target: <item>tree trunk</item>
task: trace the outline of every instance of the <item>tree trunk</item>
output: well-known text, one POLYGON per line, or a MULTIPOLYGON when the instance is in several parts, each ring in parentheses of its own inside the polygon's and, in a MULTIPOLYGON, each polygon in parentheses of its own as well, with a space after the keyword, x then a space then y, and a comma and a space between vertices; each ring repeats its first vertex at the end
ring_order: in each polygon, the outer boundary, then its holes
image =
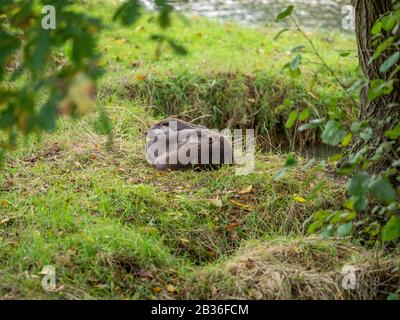
MULTIPOLYGON (((376 47, 372 43, 371 29, 379 18, 393 10, 392 0, 353 0, 356 14, 355 21, 359 60, 361 68, 368 80, 377 79, 387 80, 390 74, 394 70, 390 70, 384 75, 378 70, 385 59, 393 53, 388 50, 381 55, 381 57, 368 64, 369 61, 374 54, 376 47)), ((399 82, 397 81, 394 89, 391 94, 381 96, 370 102, 367 97, 368 87, 363 87, 360 94, 360 106, 359 121, 367 121, 373 132, 373 137, 371 141, 366 142, 360 138, 354 142, 351 152, 353 154, 368 144, 372 147, 366 157, 373 155, 375 147, 385 141, 384 132, 391 129, 399 122, 400 116, 400 97, 399 82)), ((384 159, 378 163, 373 165, 370 169, 373 172, 378 172, 390 166, 391 161, 388 159, 384 159)), ((397 77, 400 80, 398 72, 397 77)))

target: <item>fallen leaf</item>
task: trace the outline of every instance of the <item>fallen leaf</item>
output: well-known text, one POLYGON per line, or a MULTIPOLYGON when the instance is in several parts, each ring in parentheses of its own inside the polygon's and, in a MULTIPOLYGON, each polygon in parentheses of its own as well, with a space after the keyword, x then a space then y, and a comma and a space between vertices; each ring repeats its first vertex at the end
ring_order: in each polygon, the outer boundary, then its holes
POLYGON ((135 77, 136 80, 142 81, 146 79, 146 75, 140 74, 136 74, 135 77))
POLYGON ((153 290, 155 293, 158 293, 162 290, 161 287, 154 287, 153 290))
POLYGON ((236 229, 239 225, 237 222, 232 223, 228 224, 227 229, 228 231, 232 231, 236 229))
POLYGON ((167 291, 171 293, 176 292, 176 288, 172 285, 167 285, 167 288, 166 286, 167 291))
POLYGON ((230 200, 231 203, 235 205, 243 208, 249 210, 251 209, 251 206, 244 204, 234 200, 230 200))
POLYGON ((244 188, 237 193, 241 194, 245 194, 251 192, 252 188, 252 185, 250 185, 244 188))
POLYGON ((293 199, 297 202, 301 203, 305 203, 306 201, 306 199, 300 196, 293 196, 293 199))
POLYGON ((9 203, 7 200, 3 199, 1 200, 0 201, 0 205, 5 208, 6 207, 8 207, 9 203))

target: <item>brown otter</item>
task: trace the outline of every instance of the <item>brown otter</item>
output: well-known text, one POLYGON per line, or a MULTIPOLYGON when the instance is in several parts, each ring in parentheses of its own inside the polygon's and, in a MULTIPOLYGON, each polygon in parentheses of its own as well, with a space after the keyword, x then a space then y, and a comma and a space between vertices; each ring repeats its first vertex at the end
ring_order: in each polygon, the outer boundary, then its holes
POLYGON ((219 133, 211 130, 203 126, 193 124, 177 119, 172 118, 160 122, 153 125, 146 133, 147 142, 146 145, 146 160, 160 170, 170 169, 177 170, 187 168, 202 168, 217 167, 223 164, 232 164, 233 155, 232 146, 226 137, 219 133))

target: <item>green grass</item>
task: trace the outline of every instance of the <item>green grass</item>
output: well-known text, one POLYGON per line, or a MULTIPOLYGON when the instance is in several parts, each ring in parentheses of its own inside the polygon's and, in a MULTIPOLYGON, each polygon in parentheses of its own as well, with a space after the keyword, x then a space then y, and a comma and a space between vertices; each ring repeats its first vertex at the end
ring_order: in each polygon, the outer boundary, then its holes
MULTIPOLYGON (((275 181, 274 177, 285 161, 285 154, 257 153, 255 171, 247 176, 235 176, 235 167, 224 167, 220 170, 196 172, 192 171, 160 172, 149 166, 144 159, 144 131, 162 114, 180 114, 183 119, 205 114, 214 105, 222 111, 202 120, 208 125, 257 126, 266 139, 288 141, 291 133, 278 130, 288 110, 276 110, 287 96, 292 97, 296 108, 310 106, 317 117, 335 111, 350 119, 354 111, 348 97, 314 61, 311 55, 306 55, 303 76, 307 79, 318 76, 313 86, 302 78, 292 80, 280 68, 293 57, 286 52, 303 41, 300 37, 285 34, 277 41, 272 40, 277 30, 241 27, 231 24, 221 24, 190 16, 186 22, 177 19, 168 33, 189 50, 188 56, 178 57, 165 47, 157 60, 154 55, 156 44, 148 41, 149 33, 161 32, 145 16, 135 27, 123 28, 111 22, 110 1, 83 2, 91 12, 107 20, 110 24, 100 36, 99 49, 106 72, 101 82, 97 101, 98 111, 77 120, 61 118, 55 132, 19 142, 18 149, 8 152, 0 180, 0 299, 58 298, 71 299, 158 299, 239 298, 302 299, 383 298, 398 288, 400 280, 392 271, 398 266, 398 257, 385 255, 380 249, 368 250, 347 239, 321 240, 306 233, 312 214, 319 209, 339 208, 345 196, 343 183, 300 157, 300 165, 288 172, 282 180, 275 181), (361 283, 358 289, 349 293, 340 287, 341 269, 346 264, 356 265, 361 283), (57 291, 47 292, 41 287, 42 267, 52 265, 56 268, 57 291), (256 88, 260 95, 249 94, 248 88, 256 88), (256 117, 250 115, 259 109, 256 117)), ((340 58, 337 50, 354 49, 354 39, 348 35, 316 33, 310 34, 324 57, 343 79, 353 79, 357 73, 355 57, 340 58)))

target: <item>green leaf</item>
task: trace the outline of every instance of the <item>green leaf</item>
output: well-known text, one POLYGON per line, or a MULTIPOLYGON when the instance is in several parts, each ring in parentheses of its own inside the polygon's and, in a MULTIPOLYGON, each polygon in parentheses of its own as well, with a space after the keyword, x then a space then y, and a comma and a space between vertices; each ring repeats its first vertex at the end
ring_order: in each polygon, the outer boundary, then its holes
POLYGON ((298 112, 297 110, 293 110, 290 114, 288 119, 285 125, 286 128, 288 129, 292 128, 296 121, 298 116, 298 112))
POLYGON ((348 146, 350 143, 352 139, 352 137, 353 137, 351 132, 347 134, 342 140, 341 145, 344 146, 348 146))
POLYGON ((297 166, 297 162, 294 156, 293 155, 289 155, 286 160, 285 165, 286 168, 291 168, 295 166, 296 164, 297 166))
POLYGON ((399 138, 400 136, 400 123, 399 123, 391 130, 389 130, 385 132, 385 136, 389 138, 390 139, 395 140, 399 138))
POLYGON ((373 135, 373 130, 369 127, 368 127, 364 129, 360 132, 360 136, 364 141, 368 141, 371 140, 371 139, 373 135))
POLYGON ((168 41, 168 43, 175 53, 176 54, 182 56, 187 55, 188 53, 187 49, 183 46, 179 44, 174 40, 169 38, 167 41, 168 41))
POLYGON ((396 216, 392 216, 383 228, 381 236, 382 240, 386 242, 395 240, 400 237, 400 217, 396 216))
POLYGON ((380 20, 378 20, 374 25, 371 30, 371 34, 373 35, 377 35, 381 32, 382 28, 382 24, 380 20))
POLYGON ((306 108, 300 113, 299 118, 300 121, 306 121, 309 117, 311 112, 310 108, 306 107, 308 108, 306 108))
POLYGON ((383 73, 387 72, 390 68, 391 68, 399 61, 400 57, 400 52, 396 52, 390 56, 380 67, 380 72, 383 73))
POLYGON ((116 11, 113 17, 114 21, 118 20, 124 25, 130 25, 136 23, 136 21, 140 18, 141 14, 141 5, 139 0, 128 0, 122 4, 116 11))
POLYGON ((373 59, 377 59, 382 53, 385 50, 390 47, 393 43, 395 39, 394 37, 389 37, 379 45, 376 49, 374 54, 373 59))
POLYGON ((336 232, 336 234, 340 237, 345 237, 350 235, 352 231, 353 227, 353 223, 352 222, 348 222, 339 226, 336 232))
POLYGON ((370 81, 370 87, 367 95, 369 100, 373 100, 377 98, 382 95, 386 95, 391 93, 393 90, 393 86, 394 80, 385 81, 380 79, 375 79, 370 81))
POLYGON ((37 36, 33 40, 34 44, 34 48, 32 54, 30 58, 32 66, 32 69, 34 73, 41 71, 45 67, 46 61, 47 58, 50 51, 51 44, 50 41, 50 33, 46 30, 41 30, 37 36))
POLYGON ((352 196, 353 206, 355 211, 361 211, 366 209, 368 204, 368 200, 367 196, 368 196, 369 185, 371 180, 371 176, 366 173, 358 173, 352 177, 348 185, 348 191, 352 196))
POLYGON ((340 125, 336 121, 332 120, 330 120, 325 126, 324 130, 321 137, 323 142, 328 145, 335 146, 339 144, 342 140, 346 134, 345 131, 341 130, 340 125))
POLYGON ((169 0, 155 0, 156 7, 159 12, 160 12, 159 17, 159 23, 160 27, 164 29, 170 26, 171 24, 171 12, 173 11, 173 7, 169 2, 169 0))
POLYGON ((381 19, 381 23, 384 30, 388 32, 392 31, 396 23, 396 18, 393 14, 386 16, 381 19))
POLYGON ((279 13, 276 17, 276 22, 278 22, 284 19, 292 14, 294 9, 293 5, 291 5, 286 8, 286 9, 279 13))
POLYGON ((294 60, 293 59, 291 63, 290 64, 290 69, 294 71, 298 69, 302 58, 302 55, 300 54, 296 56, 294 60))
POLYGON ((340 52, 340 57, 346 57, 350 55, 352 53, 350 52, 342 52, 341 54, 340 52))
POLYGON ((390 203, 395 201, 396 199, 396 192, 395 190, 388 179, 388 178, 381 176, 380 176, 373 179, 370 186, 370 190, 378 201, 380 201, 386 204, 390 204, 390 203))
POLYGON ((393 293, 395 294, 390 294, 387 299, 388 300, 395 301, 400 300, 400 295, 398 294, 393 293))

